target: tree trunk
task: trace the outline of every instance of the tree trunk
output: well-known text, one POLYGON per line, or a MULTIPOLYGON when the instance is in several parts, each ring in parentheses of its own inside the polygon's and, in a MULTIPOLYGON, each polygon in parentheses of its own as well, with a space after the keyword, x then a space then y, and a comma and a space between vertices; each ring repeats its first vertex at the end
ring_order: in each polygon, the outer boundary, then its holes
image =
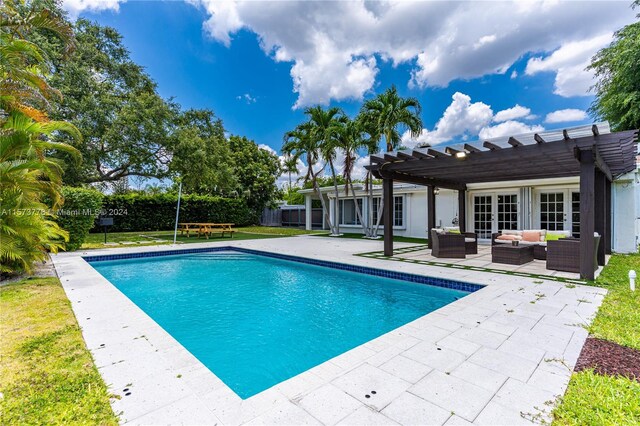
POLYGON ((333 227, 330 216, 326 208, 326 205, 322 194, 320 190, 320 188, 317 182, 316 176, 312 171, 311 175, 314 188, 320 199, 323 211, 323 214, 325 218, 325 220, 328 224, 330 229, 333 230, 333 227))
POLYGON ((340 235, 339 222, 340 224, 339 205, 339 195, 336 175, 335 170, 333 163, 331 159, 329 159, 329 163, 332 174, 335 194, 334 206, 335 218, 335 224, 332 230, 332 234, 336 235, 340 235))
POLYGON ((354 204, 356 211, 356 215, 363 229, 365 237, 369 237, 370 235, 367 226, 363 220, 362 214, 359 206, 357 202, 357 198, 355 194, 355 190, 354 190, 352 181, 349 178, 348 183, 350 185, 351 193, 354 204))

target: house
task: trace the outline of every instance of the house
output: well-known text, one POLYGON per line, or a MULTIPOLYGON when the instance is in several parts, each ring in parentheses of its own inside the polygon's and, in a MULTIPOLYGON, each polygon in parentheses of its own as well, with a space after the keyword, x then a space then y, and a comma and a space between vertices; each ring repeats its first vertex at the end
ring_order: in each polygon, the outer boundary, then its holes
MULTIPOLYGON (((607 122, 596 125, 502 138, 463 144, 389 153, 371 157, 372 171, 379 177, 391 176, 393 184, 393 235, 426 238, 430 227, 459 225, 468 231, 477 233, 480 240, 489 241, 492 233, 505 229, 528 229, 571 230, 573 236, 579 238, 581 234, 581 169, 580 153, 591 146, 597 180, 600 173, 609 184, 601 187, 606 194, 596 207, 606 204, 610 212, 610 250, 618 252, 636 252, 640 241, 640 175, 637 161, 637 132, 611 133, 607 122), (429 224, 429 202, 430 190, 436 207, 432 225, 429 224)), ((363 232, 355 212, 353 194, 346 194, 343 187, 339 188, 337 209, 334 187, 322 187, 321 192, 330 207, 332 221, 339 219, 341 232, 363 232)), ((382 186, 372 187, 373 202, 369 202, 369 194, 362 185, 355 185, 355 198, 361 207, 363 220, 368 221, 377 214, 383 192, 382 186)), ((303 190, 307 206, 317 196, 313 190, 303 190)), ((592 214, 607 216, 606 209, 601 212, 595 208, 588 211, 592 214)), ((381 223, 380 234, 385 229, 381 223)))

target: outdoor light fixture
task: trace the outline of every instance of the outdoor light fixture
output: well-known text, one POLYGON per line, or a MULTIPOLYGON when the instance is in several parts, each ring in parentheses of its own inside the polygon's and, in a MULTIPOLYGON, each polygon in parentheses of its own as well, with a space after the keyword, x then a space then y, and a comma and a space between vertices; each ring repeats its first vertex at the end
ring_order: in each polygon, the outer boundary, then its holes
POLYGON ((438 195, 440 190, 439 189, 438 187, 434 187, 433 193, 435 194, 433 195, 438 195))
POLYGON ((635 270, 630 270, 628 274, 630 285, 630 287, 631 291, 635 291, 635 284, 636 274, 635 270))
POLYGON ((462 159, 466 157, 466 152, 462 151, 460 151, 455 154, 456 158, 462 159))

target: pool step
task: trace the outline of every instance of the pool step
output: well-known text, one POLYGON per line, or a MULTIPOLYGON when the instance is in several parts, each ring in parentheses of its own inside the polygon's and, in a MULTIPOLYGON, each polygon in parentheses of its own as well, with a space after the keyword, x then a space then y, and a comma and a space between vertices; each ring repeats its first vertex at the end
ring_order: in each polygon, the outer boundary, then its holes
POLYGON ((189 256, 189 257, 201 260, 201 259, 216 260, 250 260, 253 256, 245 254, 239 253, 217 253, 208 253, 196 254, 189 256))

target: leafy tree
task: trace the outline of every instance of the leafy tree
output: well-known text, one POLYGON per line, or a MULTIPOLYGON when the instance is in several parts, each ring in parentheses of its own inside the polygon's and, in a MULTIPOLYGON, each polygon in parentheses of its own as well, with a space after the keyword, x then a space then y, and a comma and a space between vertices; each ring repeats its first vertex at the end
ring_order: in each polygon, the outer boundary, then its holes
POLYGON ((238 179, 234 172, 234 164, 229 144, 225 137, 222 121, 216 117, 212 111, 191 109, 182 113, 177 121, 177 129, 173 135, 174 141, 171 147, 172 151, 172 159, 169 167, 171 172, 180 176, 183 184, 183 190, 188 193, 195 193, 203 195, 228 195, 237 190, 239 184, 238 179))
MULTIPOLYGON (((594 70, 597 80, 593 88, 595 92, 595 99, 590 109, 591 114, 600 119, 608 120, 616 131, 636 129, 640 128, 640 21, 624 27, 615 33, 613 42, 607 47, 602 49, 593 57, 592 62, 588 69, 594 70)), ((633 7, 640 6, 640 0, 636 0, 633 7)))
POLYGON ((255 142, 245 137, 231 136, 229 142, 235 175, 238 180, 238 193, 247 199, 247 205, 260 215, 263 209, 271 204, 277 196, 278 192, 276 181, 280 174, 280 163, 278 157, 270 152, 259 148, 255 142))
POLYGON ((421 112, 421 106, 418 100, 412 97, 404 98, 398 95, 396 87, 393 86, 373 99, 368 100, 364 103, 360 112, 360 116, 365 125, 372 136, 377 135, 384 136, 386 144, 386 151, 392 151, 398 147, 401 141, 401 130, 408 129, 412 137, 416 137, 420 135, 423 127, 422 121, 420 116, 421 112))
POLYGON ((85 160, 81 166, 68 166, 64 180, 72 184, 118 181, 129 176, 162 177, 167 175, 170 158, 169 148, 179 107, 172 102, 163 100, 156 92, 156 85, 140 65, 134 64, 122 42, 122 36, 113 28, 101 26, 80 18, 75 24, 77 48, 67 61, 59 54, 55 59, 56 70, 51 79, 51 84, 63 94, 63 100, 54 108, 53 116, 57 119, 70 121, 79 128, 84 138, 82 142, 76 145, 85 160))

